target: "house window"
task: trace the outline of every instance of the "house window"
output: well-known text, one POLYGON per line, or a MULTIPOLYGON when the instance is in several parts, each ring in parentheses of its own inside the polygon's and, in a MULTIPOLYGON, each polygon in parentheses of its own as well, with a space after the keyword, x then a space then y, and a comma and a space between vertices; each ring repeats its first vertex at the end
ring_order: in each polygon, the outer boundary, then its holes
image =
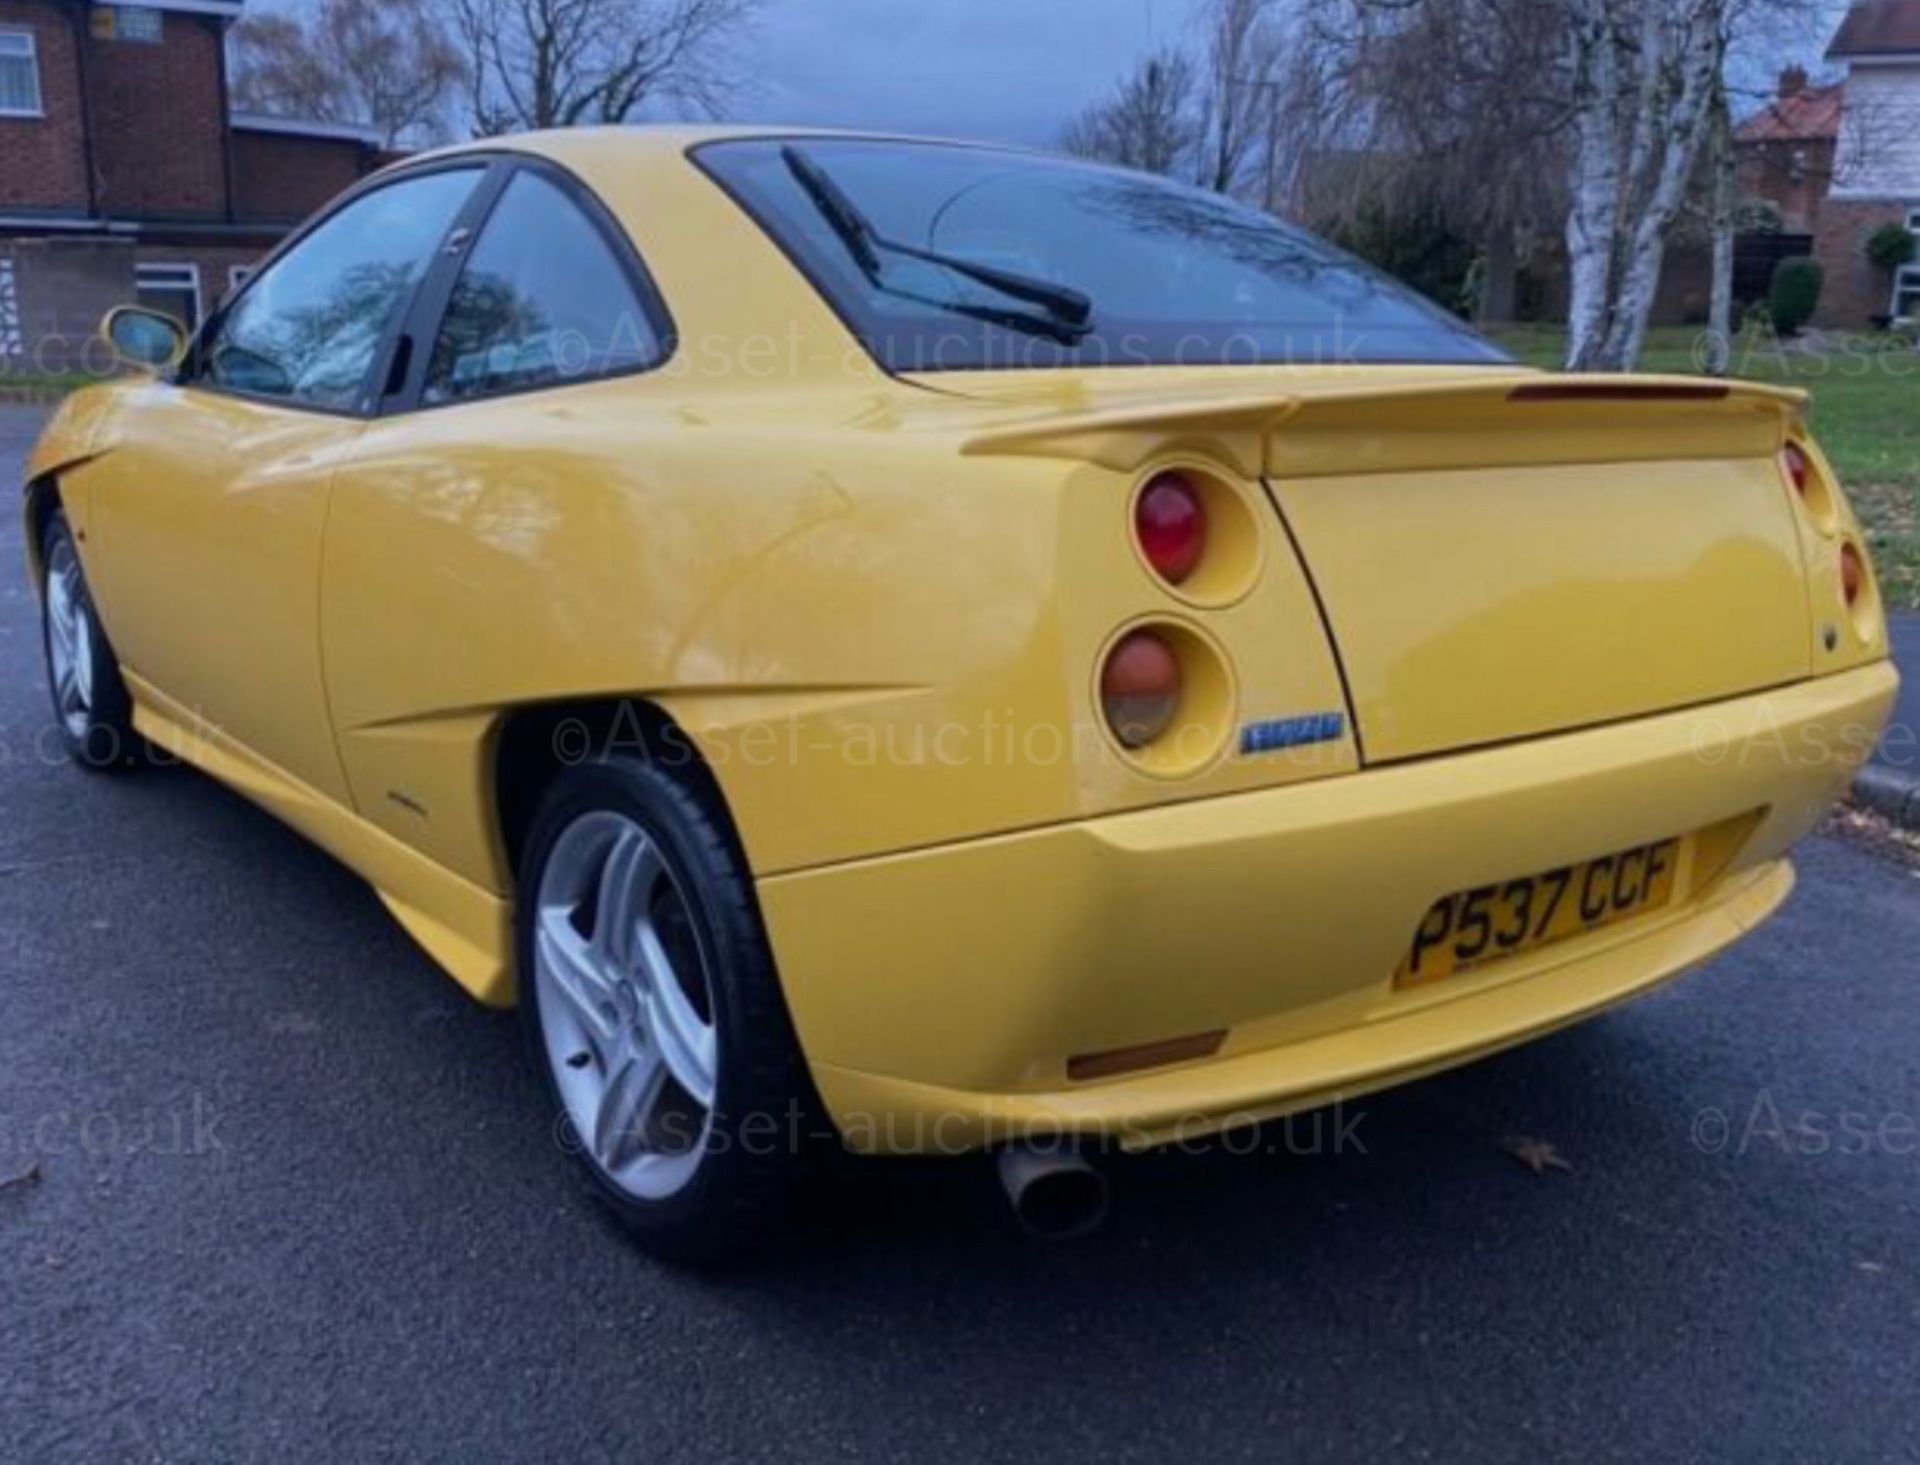
POLYGON ((37 117, 43 115, 42 100, 34 34, 23 30, 0 30, 0 116, 37 117))
POLYGON ((1894 318, 1904 320, 1920 320, 1920 266, 1911 265, 1902 268, 1898 273, 1893 311, 1894 318))
POLYGON ((90 13, 91 34, 98 40, 158 43, 163 39, 163 19, 161 10, 151 7, 107 4, 98 6, 90 13))
POLYGON ((254 272, 253 266, 235 265, 229 267, 228 276, 228 289, 229 293, 237 292, 251 277, 254 272))
POLYGON ((190 332, 198 326, 201 314, 201 299, 198 267, 192 264, 153 263, 136 265, 136 293, 139 304, 167 313, 181 321, 190 332))
MULTIPOLYGON (((1920 320, 1920 261, 1903 267, 1896 272, 1892 314, 1897 320, 1920 320)), ((1906 227, 1920 237, 1920 207, 1907 211, 1906 227)))

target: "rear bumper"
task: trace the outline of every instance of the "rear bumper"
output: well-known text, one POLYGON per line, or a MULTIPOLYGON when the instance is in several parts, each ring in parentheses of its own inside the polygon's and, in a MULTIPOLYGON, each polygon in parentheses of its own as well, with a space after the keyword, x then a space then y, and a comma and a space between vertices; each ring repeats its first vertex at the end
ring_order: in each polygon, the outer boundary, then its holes
POLYGON ((1576 1020, 1706 960, 1767 916, 1792 888, 1786 852, 1840 796, 1886 720, 1898 681, 1883 663, 1771 693, 1611 727, 1262 792, 1165 807, 766 879, 759 892, 793 1014, 824 1100, 850 1145, 867 1151, 961 1151, 1019 1133, 1098 1132, 1140 1145, 1297 1110, 1429 1073, 1576 1020), (1695 834, 1672 908, 1426 988, 1397 989, 1392 978, 1427 907, 1443 896, 1678 834, 1695 834), (1216 1056, 1103 1081, 1070 1083, 1067 1059, 1219 1030, 1227 1034, 1216 1056))

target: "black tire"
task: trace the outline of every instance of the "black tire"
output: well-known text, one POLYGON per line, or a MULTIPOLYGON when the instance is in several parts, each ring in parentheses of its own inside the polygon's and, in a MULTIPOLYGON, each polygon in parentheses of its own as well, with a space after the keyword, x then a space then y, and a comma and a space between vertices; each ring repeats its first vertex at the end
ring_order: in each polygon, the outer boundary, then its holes
MULTIPOLYGON (((783 997, 747 871, 722 814, 690 779, 638 758, 616 757, 564 769, 546 790, 529 830, 517 873, 516 945, 522 1018, 533 1060, 541 1072, 551 1132, 573 1156, 588 1185, 651 1254, 683 1264, 713 1264, 759 1248, 777 1235, 830 1133, 820 1110, 783 997), (536 937, 541 892, 557 845, 584 817, 609 813, 636 823, 663 860, 704 962, 717 1064, 704 1136, 685 1148, 698 1157, 690 1179, 668 1197, 640 1197, 612 1177, 569 1110, 547 1034, 546 1004, 565 1008, 549 980, 536 972, 536 937)), ((564 1016, 556 1018, 559 1046, 567 1046, 564 1016)), ((567 1067, 587 1067, 584 1052, 567 1067)))
POLYGON ((131 698, 88 588, 74 537, 63 512, 56 510, 49 518, 41 542, 43 655, 60 743, 79 766, 94 771, 118 771, 143 763, 146 744, 133 727, 131 698), (83 672, 77 679, 62 680, 56 653, 56 604, 69 606, 69 623, 82 629, 67 658, 83 672))

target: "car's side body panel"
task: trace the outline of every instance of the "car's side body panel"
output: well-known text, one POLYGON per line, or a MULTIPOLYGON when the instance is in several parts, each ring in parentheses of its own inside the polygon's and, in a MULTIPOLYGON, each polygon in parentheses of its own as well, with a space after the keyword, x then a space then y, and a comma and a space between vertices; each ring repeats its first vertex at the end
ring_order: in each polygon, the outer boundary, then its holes
MULTIPOLYGON (((336 484, 323 612, 328 682, 343 755, 364 815, 479 882, 504 881, 482 803, 486 750, 459 721, 480 712, 581 698, 644 697, 664 707, 695 742, 723 788, 756 872, 771 873, 1171 800, 1198 798, 1351 771, 1358 754, 1345 735, 1263 760, 1228 759, 1173 783, 1124 765, 1098 727, 1092 682, 1100 648, 1117 626, 1146 612, 1200 619, 1158 597, 1130 542, 1125 505, 1134 479, 1096 466, 961 459, 948 414, 907 388, 856 394, 712 394, 664 375, 376 422, 336 484)), ((1256 483, 1238 481, 1264 570, 1238 603, 1208 614, 1206 634, 1262 651, 1238 658, 1238 706, 1247 721, 1345 712, 1339 675, 1306 583, 1256 483)))
POLYGON ((44 496, 57 493, 74 532, 83 564, 91 564, 86 541, 89 503, 85 490, 76 484, 60 482, 87 460, 99 421, 111 408, 114 394, 103 386, 78 390, 63 399, 32 448, 22 476, 25 492, 22 508, 26 518, 24 539, 32 584, 38 592, 42 581, 41 547, 37 535, 37 518, 47 501, 44 496))
POLYGON ((317 593, 333 473, 361 427, 351 419, 296 411, 145 380, 117 390, 95 433, 90 461, 68 476, 90 501, 88 542, 100 607, 125 667, 237 742, 260 751, 294 778, 328 798, 345 803, 348 791, 334 747, 320 662, 317 593))

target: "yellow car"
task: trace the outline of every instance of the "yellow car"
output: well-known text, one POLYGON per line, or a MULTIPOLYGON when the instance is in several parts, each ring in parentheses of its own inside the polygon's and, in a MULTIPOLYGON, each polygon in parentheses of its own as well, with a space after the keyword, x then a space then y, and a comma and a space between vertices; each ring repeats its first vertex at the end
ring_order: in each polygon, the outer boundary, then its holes
POLYGON ((1224 199, 1157 179, 1023 152, 835 134, 589 129, 417 157, 364 183, 291 239, 186 343, 164 316, 118 311, 108 338, 152 371, 73 395, 32 457, 26 503, 58 717, 79 762, 117 768, 161 747, 233 785, 359 871, 432 957, 484 1004, 520 1003, 567 1144, 645 1242, 682 1255, 740 1244, 769 1223, 822 1139, 865 1153, 996 1151, 1024 1213, 1059 1231, 1090 1221, 1100 1189, 1070 1141, 1141 1147, 1314 1106, 1446 1067, 1577 1020, 1702 962, 1759 924, 1791 889, 1789 850, 1842 792, 1886 719, 1897 682, 1861 532, 1792 392, 1679 378, 1551 376, 1521 369, 1455 320, 1312 238, 1224 199))

